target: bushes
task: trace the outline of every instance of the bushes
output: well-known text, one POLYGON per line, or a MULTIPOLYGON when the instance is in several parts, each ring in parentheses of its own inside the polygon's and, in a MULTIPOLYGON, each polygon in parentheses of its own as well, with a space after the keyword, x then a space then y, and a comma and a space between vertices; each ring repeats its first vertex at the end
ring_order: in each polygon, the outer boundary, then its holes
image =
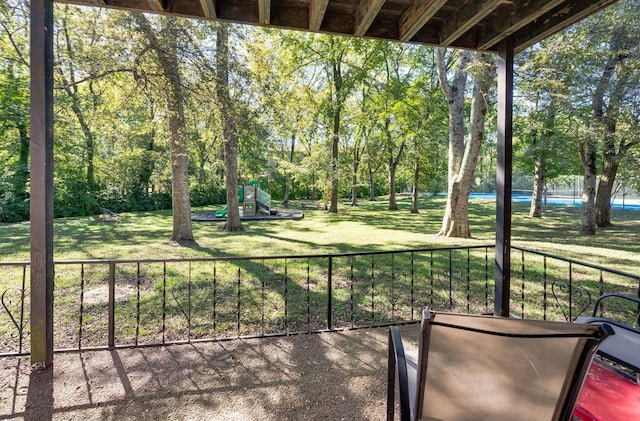
MULTIPOLYGON (((66 183, 56 183, 54 189, 54 217, 59 218, 95 215, 100 213, 103 207, 116 213, 170 209, 172 200, 170 191, 156 192, 146 194, 140 191, 122 192, 114 188, 102 188, 96 191, 90 191, 84 182, 68 182, 66 183)), ((28 196, 21 198, 8 189, 0 189, 0 222, 18 222, 28 220, 30 213, 28 196)), ((225 189, 196 186, 191 189, 190 196, 192 206, 202 206, 218 204, 223 204, 227 201, 225 189)))

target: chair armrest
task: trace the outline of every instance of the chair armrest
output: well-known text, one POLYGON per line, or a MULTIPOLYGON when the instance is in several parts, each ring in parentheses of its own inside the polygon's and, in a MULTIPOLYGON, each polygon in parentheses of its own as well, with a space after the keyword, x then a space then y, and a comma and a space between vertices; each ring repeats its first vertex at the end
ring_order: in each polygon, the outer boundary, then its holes
POLYGON ((398 385, 400 412, 400 421, 410 421, 410 404, 408 379, 406 359, 399 328, 396 326, 391 326, 389 330, 388 378, 387 397, 387 420, 392 421, 394 417, 395 405, 395 384, 397 379, 398 385))
POLYGON ((616 333, 611 337, 607 338, 597 349, 597 353, 640 374, 640 354, 637 349, 640 349, 640 330, 624 324, 609 319, 603 318, 581 316, 576 319, 577 322, 593 324, 606 325, 616 333))

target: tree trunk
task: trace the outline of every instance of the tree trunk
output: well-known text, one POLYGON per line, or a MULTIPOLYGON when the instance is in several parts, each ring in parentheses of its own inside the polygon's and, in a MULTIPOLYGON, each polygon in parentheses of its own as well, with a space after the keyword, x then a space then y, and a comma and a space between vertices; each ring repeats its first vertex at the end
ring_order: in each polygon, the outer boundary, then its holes
POLYGON ((317 195, 317 191, 316 178, 314 173, 312 181, 312 185, 311 200, 316 201, 318 196, 317 195))
POLYGON ((534 181, 533 186, 532 199, 530 208, 529 217, 536 218, 540 218, 542 215, 542 202, 544 191, 546 167, 546 159, 545 154, 541 152, 539 156, 534 159, 534 181))
POLYGON ((369 200, 372 201, 376 201, 377 199, 375 193, 375 186, 374 173, 373 171, 370 167, 368 172, 369 176, 369 188, 370 196, 369 200))
POLYGON ((238 143, 237 129, 229 92, 229 73, 228 28, 227 24, 218 24, 216 42, 217 80, 216 93, 221 115, 223 134, 227 208, 227 220, 223 229, 228 232, 243 231, 239 212, 238 183, 238 169, 237 165, 238 143))
POLYGON ((579 142, 579 152, 584 172, 584 177, 582 197, 582 218, 581 235, 595 235, 596 231, 595 216, 595 200, 596 178, 597 167, 596 166, 596 157, 597 153, 596 146, 596 140, 590 137, 579 142))
POLYGON ((611 226, 611 201, 614 183, 617 173, 619 165, 616 159, 605 159, 603 163, 603 170, 598 185, 596 197, 595 220, 596 226, 601 228, 611 226))
POLYGON ((391 163, 389 165, 389 199, 388 210, 398 210, 396 199, 396 195, 395 188, 396 190, 395 182, 395 178, 396 166, 391 163))
POLYGON ((173 230, 171 239, 179 243, 194 243, 194 238, 192 232, 186 138, 186 129, 183 105, 183 97, 179 71, 177 32, 172 19, 163 20, 162 40, 158 38, 156 33, 147 19, 143 14, 132 14, 131 18, 135 20, 157 55, 159 64, 163 71, 167 87, 164 93, 166 97, 169 124, 172 185, 172 196, 173 230))
POLYGON ((459 53, 458 62, 452 85, 446 80, 446 69, 443 49, 437 49, 438 72, 442 89, 449 104, 449 130, 448 197, 442 225, 439 235, 467 238, 471 237, 468 219, 468 203, 471 185, 477 162, 479 150, 483 139, 485 118, 487 104, 485 96, 488 91, 495 72, 495 66, 490 56, 481 53, 477 57, 480 65, 476 72, 473 91, 469 133, 469 138, 465 147, 464 140, 464 93, 467 77, 467 65, 471 58, 470 53, 465 51, 459 53))
MULTIPOLYGON (((397 155, 395 157, 391 154, 388 166, 389 166, 389 201, 388 210, 398 210, 396 198, 396 171, 401 159, 405 144, 404 139, 403 141, 397 155)), ((390 137, 389 133, 386 134, 390 137)), ((392 152, 390 150, 390 155, 392 152)))
MULTIPOLYGON (((604 98, 594 98, 593 104, 594 108, 593 116, 602 127, 603 163, 602 172, 598 186, 595 214, 595 218, 597 227, 607 227, 611 225, 611 197, 619 165, 621 161, 627 154, 630 148, 636 145, 640 140, 627 140, 621 139, 616 145, 616 129, 622 101, 629 84, 630 73, 622 56, 618 55, 615 62, 616 70, 613 74, 609 73, 609 69, 605 70, 603 78, 614 77, 615 81, 608 106, 604 112, 604 98)), ((598 96, 605 94, 601 89, 597 94, 598 96)), ((614 35, 614 42, 618 42, 614 35)))
POLYGON ((595 235, 596 231, 595 216, 595 199, 596 177, 595 154, 593 154, 593 164, 585 165, 584 168, 585 173, 584 176, 584 183, 582 197, 582 225, 581 234, 586 235, 595 235))
POLYGON ((595 235, 596 231, 595 202, 596 182, 597 170, 596 166, 597 146, 597 137, 600 133, 605 131, 603 121, 605 94, 615 70, 616 65, 620 59, 619 57, 610 57, 607 61, 593 96, 592 99, 592 110, 589 125, 591 133, 587 134, 587 139, 581 140, 579 147, 579 151, 584 171, 584 184, 582 198, 582 221, 581 234, 586 235, 595 235))
POLYGON ((542 202, 546 180, 546 175, 547 163, 546 158, 551 138, 553 135, 555 125, 556 107, 552 99, 552 101, 548 108, 543 131, 538 137, 539 133, 535 133, 533 141, 534 155, 534 180, 532 198, 529 216, 539 218, 542 216, 542 202))
MULTIPOLYGON (((283 205, 285 208, 288 207, 290 191, 291 189, 292 175, 290 171, 287 171, 286 176, 286 182, 284 195, 283 200, 283 205)), ((293 164, 294 160, 295 146, 295 139, 296 141, 295 135, 291 135, 291 146, 289 156, 289 164, 293 164)))
POLYGON ((75 53, 71 43, 67 26, 67 20, 63 19, 62 27, 65 43, 66 52, 68 56, 68 60, 67 64, 70 68, 68 72, 68 80, 61 70, 60 74, 65 92, 71 100, 71 108, 78 120, 82 132, 85 139, 86 179, 87 187, 89 191, 93 191, 95 186, 94 163, 94 151, 95 147, 93 134, 87 123, 80 104, 78 89, 75 79, 75 70, 73 66, 75 57, 75 53))
POLYGON ((333 61, 333 82, 335 93, 334 113, 333 118, 332 149, 331 182, 331 194, 329 212, 332 213, 338 213, 338 184, 339 180, 338 165, 339 136, 342 101, 342 80, 341 65, 339 60, 333 61))
MULTIPOLYGON (((161 63, 169 83, 166 93, 169 116, 169 127, 171 143, 170 147, 172 180, 172 197, 173 227, 172 240, 179 242, 194 242, 192 231, 189 189, 189 183, 185 121, 184 117, 183 100, 177 56, 177 45, 172 41, 165 45, 167 53, 159 54, 161 63)), ((175 40, 175 31, 170 30, 167 38, 175 40)))
POLYGON ((21 200, 28 198, 27 185, 29 178, 29 156, 30 138, 27 129, 24 124, 20 123, 17 126, 19 134, 20 142, 19 157, 16 183, 15 188, 17 198, 21 200))
MULTIPOLYGON (((418 197, 419 173, 420 169, 419 162, 419 158, 416 153, 415 163, 414 164, 413 179, 412 198, 411 213, 415 214, 419 213, 418 206, 418 197)), ((417 143, 416 145, 416 151, 417 149, 417 143)))
POLYGON ((352 196, 351 205, 353 206, 357 206, 357 198, 358 194, 357 185, 357 175, 360 162, 360 159, 358 151, 356 150, 353 164, 352 181, 352 196))

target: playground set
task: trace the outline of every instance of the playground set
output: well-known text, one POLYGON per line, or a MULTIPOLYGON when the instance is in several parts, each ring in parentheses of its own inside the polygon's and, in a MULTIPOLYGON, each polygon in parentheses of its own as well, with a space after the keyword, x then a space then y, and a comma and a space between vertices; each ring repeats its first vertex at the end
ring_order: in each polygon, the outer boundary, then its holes
MULTIPOLYGON (((279 213, 277 209, 272 208, 271 203, 271 196, 261 189, 261 182, 258 180, 253 180, 248 185, 238 186, 238 200, 241 205, 242 203, 242 216, 247 217, 261 215, 275 216, 279 213)), ((228 206, 224 208, 214 213, 217 218, 227 218, 228 206)))

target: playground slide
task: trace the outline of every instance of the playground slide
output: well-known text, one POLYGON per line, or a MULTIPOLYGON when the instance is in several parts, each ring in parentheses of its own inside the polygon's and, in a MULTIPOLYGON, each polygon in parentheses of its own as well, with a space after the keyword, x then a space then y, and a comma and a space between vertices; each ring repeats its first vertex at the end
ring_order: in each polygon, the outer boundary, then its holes
MULTIPOLYGON (((238 186, 238 199, 239 203, 244 203, 244 208, 245 216, 247 216, 247 210, 250 210, 249 216, 261 213, 268 215, 276 215, 277 211, 271 207, 271 196, 267 193, 255 185, 251 185, 245 189, 244 186, 238 186)), ((222 209, 215 212, 215 216, 219 218, 227 218, 228 206, 222 209)))
POLYGON ((261 212, 266 213, 267 215, 271 214, 271 196, 267 193, 260 189, 256 187, 256 204, 261 212))
MULTIPOLYGON (((224 208, 215 212, 215 216, 219 218, 227 218, 228 206, 225 206, 224 208)), ((238 202, 241 203, 243 202, 244 192, 244 186, 238 186, 238 202)))

